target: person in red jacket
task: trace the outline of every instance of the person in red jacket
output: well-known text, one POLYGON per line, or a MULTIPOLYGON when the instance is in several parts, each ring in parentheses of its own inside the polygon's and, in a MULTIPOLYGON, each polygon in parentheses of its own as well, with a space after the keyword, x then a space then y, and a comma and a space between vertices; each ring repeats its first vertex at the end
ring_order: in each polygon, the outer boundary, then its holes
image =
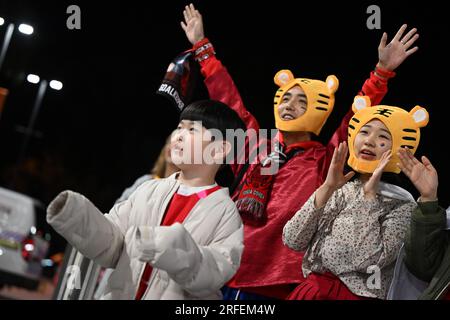
MULTIPOLYGON (((334 105, 334 93, 339 85, 336 77, 330 75, 325 82, 311 79, 296 79, 289 70, 281 70, 275 77, 275 82, 280 87, 275 96, 274 112, 278 134, 271 143, 273 152, 268 157, 269 161, 278 161, 280 166, 274 175, 262 175, 261 170, 266 164, 261 161, 247 161, 247 165, 238 163, 232 166, 233 171, 239 181, 239 185, 232 195, 244 221, 244 250, 239 270, 234 277, 223 289, 224 299, 284 299, 289 295, 295 286, 304 280, 300 267, 303 254, 289 249, 282 244, 282 230, 286 223, 324 181, 335 148, 342 142, 347 140, 347 129, 349 121, 353 114, 351 108, 326 146, 312 139, 314 134, 318 135, 334 105)), ((259 130, 258 122, 246 108, 234 83, 227 70, 216 57, 214 48, 211 43, 204 35, 202 17, 191 3, 184 11, 184 21, 180 24, 192 45, 211 99, 218 100, 225 103, 238 113, 249 129, 259 130)), ((369 96, 374 105, 379 104, 386 93, 388 79, 395 76, 394 70, 409 56, 417 51, 417 47, 411 48, 418 37, 417 30, 413 29, 404 35, 407 26, 403 25, 389 44, 387 44, 387 33, 383 34, 378 50, 379 61, 364 84, 359 94, 369 96)))

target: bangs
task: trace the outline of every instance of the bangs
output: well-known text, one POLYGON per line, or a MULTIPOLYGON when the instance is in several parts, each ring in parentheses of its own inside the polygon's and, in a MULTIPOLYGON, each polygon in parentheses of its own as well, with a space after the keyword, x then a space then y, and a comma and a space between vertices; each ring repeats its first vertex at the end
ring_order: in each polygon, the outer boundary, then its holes
POLYGON ((204 128, 209 129, 215 129, 220 131, 225 139, 226 136, 226 130, 229 129, 235 130, 240 129, 246 130, 245 125, 236 112, 223 103, 218 101, 210 100, 202 100, 190 104, 181 112, 179 120, 201 121, 204 128))

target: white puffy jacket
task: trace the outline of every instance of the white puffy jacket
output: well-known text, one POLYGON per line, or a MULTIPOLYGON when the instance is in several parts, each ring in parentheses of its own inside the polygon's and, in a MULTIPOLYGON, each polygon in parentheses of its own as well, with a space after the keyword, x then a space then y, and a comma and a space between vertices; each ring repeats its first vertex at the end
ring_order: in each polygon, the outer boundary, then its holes
POLYGON ((179 184, 175 174, 165 179, 148 181, 141 185, 127 200, 116 205, 105 215, 82 195, 71 191, 63 191, 51 202, 47 210, 47 222, 84 255, 104 267, 115 269, 110 278, 102 299, 134 299, 146 261, 154 267, 144 299, 222 299, 220 289, 235 273, 239 267, 243 246, 243 225, 238 212, 226 189, 217 190, 205 198, 199 200, 182 224, 177 223, 171 226, 160 226, 161 220, 170 200, 178 188, 179 184))

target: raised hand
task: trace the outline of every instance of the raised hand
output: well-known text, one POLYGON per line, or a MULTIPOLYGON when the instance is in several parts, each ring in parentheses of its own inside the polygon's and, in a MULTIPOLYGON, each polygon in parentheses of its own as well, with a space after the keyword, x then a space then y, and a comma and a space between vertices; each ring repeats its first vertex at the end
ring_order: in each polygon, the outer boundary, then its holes
POLYGON ((416 28, 414 28, 407 33, 404 37, 403 35, 408 26, 405 23, 398 31, 390 43, 386 45, 387 41, 387 34, 388 33, 384 32, 379 45, 378 49, 378 53, 379 61, 377 65, 381 68, 386 70, 393 71, 402 64, 405 59, 418 50, 417 46, 410 48, 416 41, 419 37, 419 35, 416 28))
POLYGON ((348 152, 348 147, 346 142, 342 142, 334 151, 332 160, 330 165, 324 185, 331 189, 336 190, 340 188, 347 182, 352 178, 355 173, 353 171, 348 173, 344 177, 343 171, 347 156, 348 152))
POLYGON ((400 149, 398 153, 400 163, 397 164, 405 175, 409 178, 421 195, 421 201, 433 201, 437 199, 438 177, 437 172, 429 160, 424 156, 421 157, 422 162, 421 162, 413 156, 409 150, 400 149))
POLYGON ((181 22, 181 26, 191 44, 193 45, 204 38, 204 31, 202 17, 198 10, 197 11, 192 3, 188 6, 186 6, 183 12, 184 16, 184 21, 181 22))
POLYGON ((391 150, 387 150, 389 151, 384 152, 380 159, 378 166, 376 168, 369 179, 364 185, 363 190, 364 188, 365 197, 371 199, 375 199, 378 188, 379 183, 384 169, 389 162, 392 157, 392 153, 391 150))
POLYGON ((345 175, 343 173, 344 166, 347 158, 348 152, 348 147, 346 141, 339 144, 338 148, 335 148, 330 166, 327 175, 325 182, 318 189, 316 192, 315 201, 315 206, 319 208, 326 204, 326 203, 333 193, 336 190, 342 187, 346 183, 354 176, 355 172, 351 171, 345 175))

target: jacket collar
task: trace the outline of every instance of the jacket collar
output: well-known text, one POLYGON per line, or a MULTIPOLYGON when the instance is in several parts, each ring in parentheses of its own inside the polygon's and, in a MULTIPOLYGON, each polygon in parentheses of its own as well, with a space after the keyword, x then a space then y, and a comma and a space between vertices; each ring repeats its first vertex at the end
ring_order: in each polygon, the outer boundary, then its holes
POLYGON ((283 147, 285 153, 288 152, 293 149, 302 149, 306 150, 311 148, 323 146, 320 142, 311 140, 307 141, 303 141, 294 143, 286 147, 284 140, 283 134, 279 131, 278 131, 276 139, 283 147))

